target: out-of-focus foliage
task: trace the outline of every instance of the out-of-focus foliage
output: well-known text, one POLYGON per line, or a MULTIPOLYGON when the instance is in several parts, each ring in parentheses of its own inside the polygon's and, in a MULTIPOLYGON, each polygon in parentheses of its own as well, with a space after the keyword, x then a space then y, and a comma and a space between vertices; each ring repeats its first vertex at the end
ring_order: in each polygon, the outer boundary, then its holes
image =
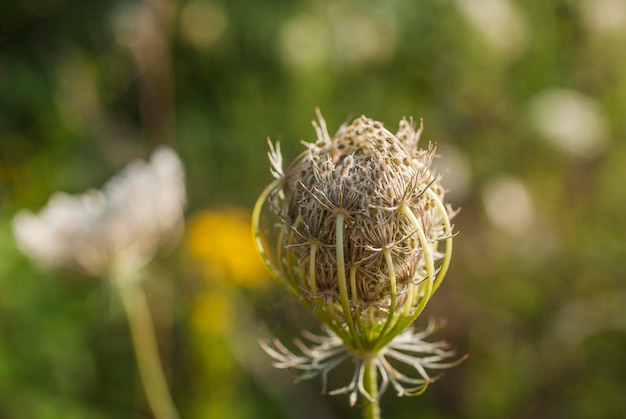
POLYGON ((454 221, 458 232, 450 273, 424 315, 446 316, 449 325, 440 335, 471 357, 416 399, 398 399, 389 393, 381 403, 386 417, 523 418, 620 418, 626 409, 626 272, 625 208, 626 204, 626 3, 620 0, 557 0, 300 1, 31 0, 2 4, 0 29, 0 418, 129 418, 146 413, 127 328, 116 299, 103 279, 86 278, 71 272, 39 272, 16 250, 10 229, 11 218, 21 207, 37 211, 54 191, 78 192, 98 186, 135 156, 146 156, 160 143, 177 148, 186 167, 190 201, 186 244, 156 260, 145 286, 151 298, 162 354, 176 401, 184 417, 359 417, 345 399, 319 396, 319 382, 292 384, 285 371, 272 370, 255 339, 292 335, 314 323, 253 266, 236 216, 231 220, 223 208, 239 208, 245 214, 269 179, 265 137, 280 141, 288 161, 301 149, 299 139, 313 139, 314 108, 319 105, 332 132, 349 116, 363 114, 390 124, 408 114, 425 118, 424 141, 437 142, 451 202, 463 209, 454 221))

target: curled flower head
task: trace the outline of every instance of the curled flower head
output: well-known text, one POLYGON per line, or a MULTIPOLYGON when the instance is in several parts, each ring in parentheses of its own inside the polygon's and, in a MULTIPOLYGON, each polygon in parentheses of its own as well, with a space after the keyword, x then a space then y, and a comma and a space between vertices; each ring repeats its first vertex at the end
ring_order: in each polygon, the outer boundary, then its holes
POLYGON ((363 116, 341 127, 333 137, 329 136, 324 119, 318 114, 319 122, 313 122, 318 137, 314 143, 304 143, 307 149, 283 170, 279 145, 270 146, 271 171, 276 180, 268 186, 257 202, 253 219, 258 248, 279 283, 322 321, 349 349, 362 353, 377 353, 414 322, 443 279, 448 267, 452 246, 451 209, 444 204, 444 191, 437 176, 430 171, 435 149, 432 145, 425 149, 417 148, 423 125, 418 129, 412 119, 400 121, 398 132, 394 135, 378 122, 363 116), (264 206, 278 219, 276 231, 261 231, 260 219, 264 206))
POLYGON ((133 162, 117 176, 113 178, 100 190, 91 190, 76 196, 58 192, 52 196, 46 206, 37 215, 23 209, 14 217, 13 228, 18 247, 36 263, 44 268, 66 268, 75 269, 93 275, 103 275, 109 270, 128 272, 136 271, 151 260, 160 246, 176 235, 183 226, 183 211, 186 201, 183 167, 176 153, 168 148, 159 148, 152 156, 150 162, 138 161, 133 162))

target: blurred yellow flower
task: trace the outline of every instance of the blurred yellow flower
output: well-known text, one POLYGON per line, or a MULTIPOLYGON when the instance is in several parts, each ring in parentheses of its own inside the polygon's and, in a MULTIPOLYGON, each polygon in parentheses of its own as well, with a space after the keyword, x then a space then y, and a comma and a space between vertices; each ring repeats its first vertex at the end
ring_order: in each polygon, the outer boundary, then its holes
POLYGON ((231 301, 227 296, 217 293, 210 294, 204 293, 197 298, 191 313, 191 321, 196 330, 213 335, 222 335, 227 331, 233 322, 232 307, 231 301))
POLYGON ((225 210, 204 211, 193 216, 188 223, 187 238, 187 244, 191 255, 198 263, 207 279, 212 280, 231 280, 242 286, 254 286, 266 281, 267 276, 263 265, 256 251, 250 238, 250 216, 246 211, 239 209, 227 209, 225 210))

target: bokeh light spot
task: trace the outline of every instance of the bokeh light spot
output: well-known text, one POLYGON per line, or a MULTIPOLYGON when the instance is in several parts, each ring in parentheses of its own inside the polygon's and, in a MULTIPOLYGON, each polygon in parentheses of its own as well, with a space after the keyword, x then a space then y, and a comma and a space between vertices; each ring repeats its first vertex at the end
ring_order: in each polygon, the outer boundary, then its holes
POLYGON ((520 180, 510 177, 502 177, 492 181, 485 186, 483 190, 483 202, 488 219, 497 227, 505 232, 514 235, 522 234, 531 224, 535 216, 532 199, 526 187, 520 180))
POLYGON ((205 49, 210 47, 220 39, 228 27, 229 23, 228 17, 223 9, 215 3, 204 0, 192 0, 180 11, 180 28, 181 34, 186 41, 198 49, 205 49))

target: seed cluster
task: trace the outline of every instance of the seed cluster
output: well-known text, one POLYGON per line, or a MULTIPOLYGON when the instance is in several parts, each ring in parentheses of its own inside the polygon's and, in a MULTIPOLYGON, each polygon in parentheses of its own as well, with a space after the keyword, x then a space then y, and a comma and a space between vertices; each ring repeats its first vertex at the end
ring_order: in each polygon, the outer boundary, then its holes
POLYGON ((402 119, 396 136, 384 128, 383 124, 363 116, 340 128, 331 139, 323 119, 319 114, 319 123, 314 122, 318 139, 313 143, 304 143, 307 149, 283 171, 280 149, 271 147, 272 174, 280 181, 269 197, 271 208, 280 218, 275 264, 279 274, 299 292, 301 297, 310 301, 314 311, 325 313, 336 324, 335 320, 352 322, 353 330, 363 330, 388 322, 389 317, 401 312, 407 319, 423 307, 419 301, 429 297, 439 283, 436 277, 446 253, 439 250, 441 241, 450 238, 450 209, 443 205, 444 190, 430 169, 435 150, 432 146, 425 150, 417 149, 422 127, 417 129, 413 120, 402 119), (427 289, 420 286, 426 282, 431 282, 427 289))

